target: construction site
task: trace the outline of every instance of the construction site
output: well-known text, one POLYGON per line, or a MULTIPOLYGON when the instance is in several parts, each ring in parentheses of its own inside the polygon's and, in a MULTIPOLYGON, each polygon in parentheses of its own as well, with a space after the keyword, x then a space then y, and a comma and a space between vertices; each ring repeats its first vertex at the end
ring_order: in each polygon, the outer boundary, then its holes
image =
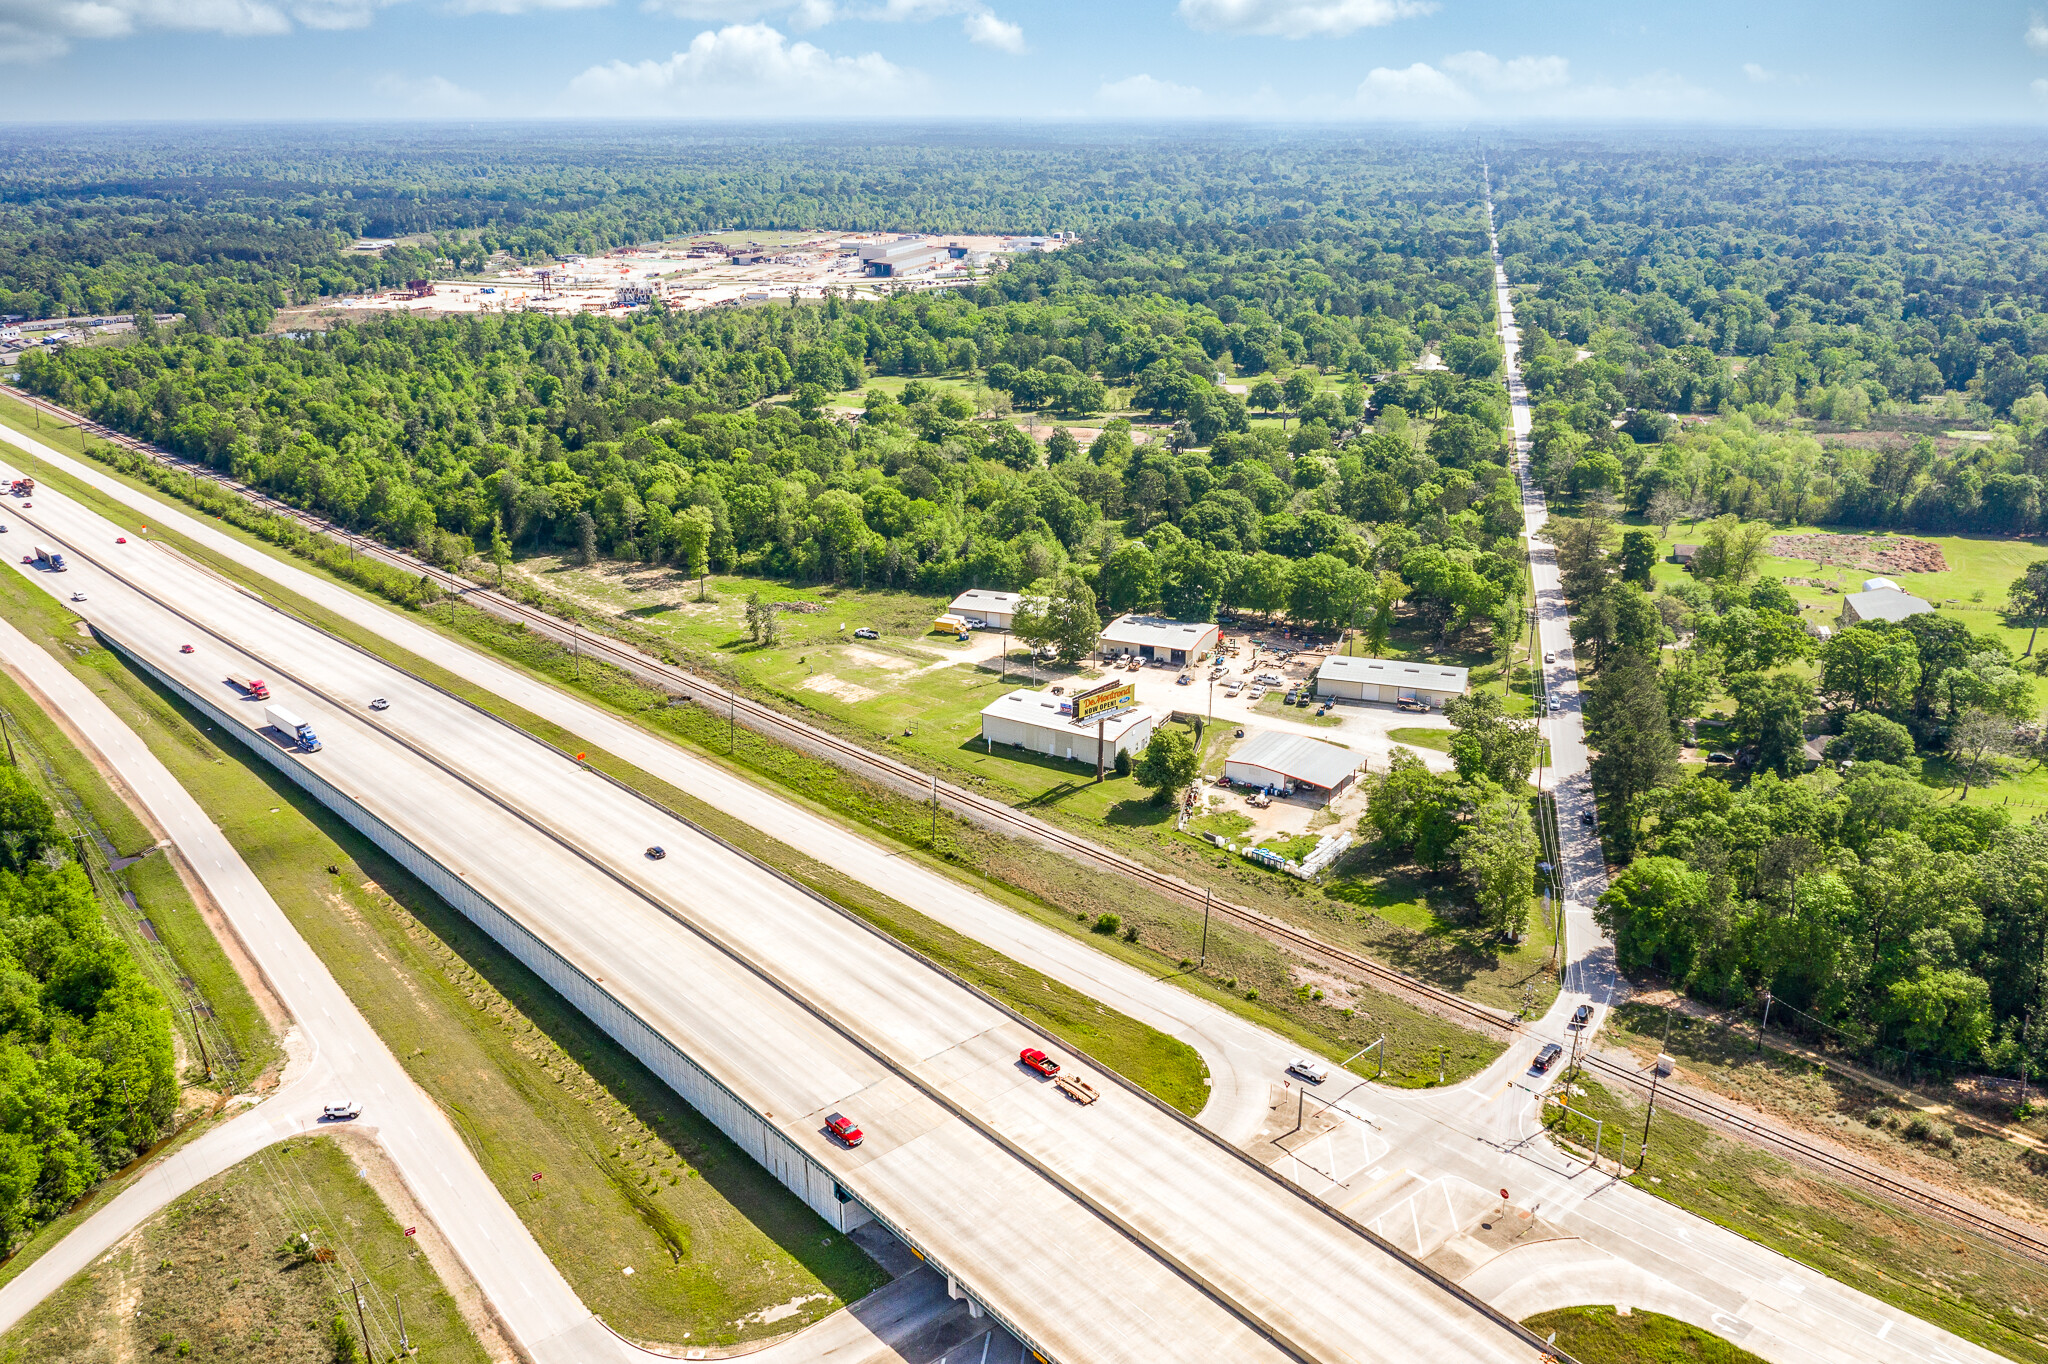
POLYGON ((402 310, 433 313, 531 311, 620 315, 658 302, 675 311, 820 298, 830 289, 849 297, 969 285, 1001 269, 1007 257, 1022 252, 1055 250, 1072 242, 1070 236, 993 236, 831 232, 772 244, 728 234, 616 248, 602 256, 564 256, 544 264, 507 264, 495 273, 466 278, 416 280, 399 289, 332 300, 322 306, 353 310, 402 310))

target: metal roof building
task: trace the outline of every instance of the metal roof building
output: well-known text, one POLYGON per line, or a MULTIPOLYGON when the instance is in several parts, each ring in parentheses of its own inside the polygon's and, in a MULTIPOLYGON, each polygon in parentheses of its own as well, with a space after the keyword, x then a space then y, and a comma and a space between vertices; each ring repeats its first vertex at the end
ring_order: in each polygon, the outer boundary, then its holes
POLYGON ((1416 699, 1439 707, 1449 698, 1466 694, 1469 670, 1440 664, 1334 655, 1323 662, 1316 676, 1317 695, 1345 699, 1388 702, 1416 699))
POLYGON ((1350 782, 1366 760, 1361 756, 1343 748, 1303 736, 1277 731, 1263 731, 1252 736, 1226 758, 1225 774, 1234 782, 1256 786, 1308 787, 1334 793, 1350 782))
POLYGON ((1157 617, 1126 614, 1111 622, 1101 630, 1098 640, 1098 651, 1104 655, 1135 653, 1144 658, 1157 659, 1177 665, 1187 663, 1215 650, 1220 632, 1216 623, 1184 622, 1157 617))
POLYGON ((989 591, 976 589, 963 593, 952 601, 948 609, 950 614, 996 627, 1007 628, 1011 625, 1021 602, 1021 593, 989 591))
POLYGON ((1841 623, 1848 625, 1875 620, 1896 621, 1934 610, 1928 601, 1895 588, 1862 591, 1845 596, 1840 615, 1841 623))
POLYGON ((998 698, 981 711, 981 735, 988 744, 1002 743, 1065 760, 1097 764, 1098 731, 1101 736, 1102 763, 1113 763, 1118 751, 1140 752, 1147 746, 1159 718, 1156 712, 1138 706, 1079 720, 1075 718, 1071 701, 1047 692, 1019 689, 998 698))

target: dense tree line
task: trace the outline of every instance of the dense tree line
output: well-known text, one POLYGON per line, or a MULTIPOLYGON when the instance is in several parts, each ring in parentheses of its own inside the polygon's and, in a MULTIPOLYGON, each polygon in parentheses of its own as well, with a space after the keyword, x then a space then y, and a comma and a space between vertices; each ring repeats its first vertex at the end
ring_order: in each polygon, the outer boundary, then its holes
POLYGON ((852 128, 793 140, 785 130, 550 129, 410 130, 373 136, 332 128, 196 129, 180 132, 42 128, 0 139, 0 312, 39 315, 178 310, 228 334, 263 330, 276 308, 448 269, 475 270, 500 251, 523 261, 716 230, 1098 231, 1126 222, 1270 224, 1316 218, 1353 224, 1396 211, 1420 220, 1450 204, 1470 228, 1475 157, 1469 147, 1439 140, 1074 131, 1037 138, 962 129, 897 128, 852 128), (417 239, 376 257, 346 250, 356 236, 417 239))
POLYGON ((1663 522, 1696 511, 1956 533, 2027 534, 2042 528, 2048 435, 2048 223, 2032 144, 1973 146, 1871 140, 1851 147, 1794 146, 1732 135, 1707 143, 1670 139, 1514 146, 1495 156, 1504 254, 1521 294, 1526 377, 1537 405, 1536 449, 1545 481, 1562 492, 1608 489, 1663 522), (1793 416, 1847 428, 1883 422, 1921 400, 1946 396, 1953 420, 1994 419, 1995 439, 1956 446, 1909 432, 1874 449, 1770 430, 1793 416), (1706 430, 1678 430, 1670 414, 1744 415, 1706 430))
POLYGON ((132 958, 102 918, 101 908, 84 871, 69 859, 47 803, 14 768, 0 768, 0 1246, 10 1251, 40 1224, 63 1211, 94 1185, 156 1139, 175 1110, 177 1091, 169 1014, 162 998, 142 979, 132 958))
POLYGON ((1112 612, 1156 606, 1195 618, 1227 605, 1326 625, 1355 620, 1384 632, 1402 600, 1443 640, 1503 620, 1520 593, 1518 500, 1504 464, 1504 409, 1480 237, 1469 218, 1441 222, 1391 212, 1373 240, 1333 222, 1283 222, 1257 229, 1119 227, 1073 250, 1027 260, 973 292, 612 320, 523 315, 431 319, 392 314, 304 337, 226 338, 188 326, 127 347, 89 347, 29 356, 22 369, 31 387, 358 528, 452 561, 491 544, 864 584, 1018 589, 1073 567, 1112 612), (1067 431, 1114 389, 1171 425, 1170 439, 1140 444, 1126 421, 1107 420, 1085 446, 1067 431), (916 377, 895 396, 872 389, 855 423, 820 410, 823 396, 880 374, 916 377), (1428 345, 1459 359, 1459 370, 1382 373, 1428 345), (1045 409, 1043 442, 999 414, 1023 404, 1045 409), (1284 427, 1250 425, 1254 402, 1286 404, 1284 427), (1233 373, 1257 381, 1249 400, 1218 384, 1233 373))

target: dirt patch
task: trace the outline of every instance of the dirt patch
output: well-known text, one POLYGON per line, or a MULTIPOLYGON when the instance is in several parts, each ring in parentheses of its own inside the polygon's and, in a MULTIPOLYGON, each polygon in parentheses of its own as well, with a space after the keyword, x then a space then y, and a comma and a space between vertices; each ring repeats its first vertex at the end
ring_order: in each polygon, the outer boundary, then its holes
POLYGON ((871 699, 879 694, 875 690, 841 679, 830 673, 821 673, 808 678, 799 684, 799 688, 821 693, 852 703, 857 703, 871 699))
POLYGON ((1930 573, 1947 571, 1948 567, 1940 547, 1929 542, 1896 536, 1862 536, 1815 533, 1773 535, 1769 551, 1777 557, 1840 565, 1880 573, 1930 573))
POLYGON ((910 660, 857 646, 849 646, 842 650, 842 655, 847 662, 853 665, 891 671, 906 671, 920 666, 910 660))

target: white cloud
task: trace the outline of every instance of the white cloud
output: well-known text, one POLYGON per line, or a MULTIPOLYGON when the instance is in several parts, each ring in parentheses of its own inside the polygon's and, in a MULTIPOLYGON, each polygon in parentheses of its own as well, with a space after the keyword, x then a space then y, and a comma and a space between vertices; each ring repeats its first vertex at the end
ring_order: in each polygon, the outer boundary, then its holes
POLYGON ((1569 62, 1561 56, 1521 56, 1504 61, 1486 52, 1474 50, 1450 55, 1442 60, 1444 68, 1483 89, 1514 93, 1526 93, 1557 88, 1570 84, 1569 62))
POLYGON ((481 111, 486 103, 482 96, 439 75, 416 79, 388 72, 371 83, 373 92, 396 107, 388 111, 438 115, 471 114, 481 111))
POLYGON ((268 36, 291 31, 293 17, 315 21, 340 11, 325 4, 293 5, 287 9, 263 0, 54 0, 0 0, 0 60, 16 62, 46 60, 66 54, 75 41, 125 38, 145 29, 209 32, 230 36, 268 36))
POLYGON ((612 0, 450 0, 448 7, 452 13, 466 14, 517 15, 536 12, 595 8, 607 6, 612 0))
POLYGON ((1104 83, 1098 89, 1095 97, 1098 103, 1117 113, 1150 117, 1182 116, 1203 111, 1207 103, 1204 93, 1198 88, 1157 79, 1148 74, 1137 74, 1115 82, 1104 83))
POLYGON ((1341 37, 1365 28, 1376 27, 1434 12, 1438 7, 1434 0, 1179 0, 1178 13, 1182 20, 1198 30, 1303 39, 1310 37, 1341 37))
POLYGON ((1427 119, 1465 110, 1471 106, 1471 97, 1445 73, 1426 63, 1416 62, 1405 68, 1397 69, 1382 67, 1372 69, 1357 89, 1356 102, 1362 111, 1389 117, 1427 119))
POLYGON ((2048 52, 2048 20, 2044 20, 2041 15, 2037 14, 2031 17, 2023 39, 2027 46, 2037 51, 2048 52))
POLYGON ((963 20, 963 30, 971 42, 1021 56, 1027 50, 1021 25, 1003 20, 990 12, 984 11, 967 15, 963 20))
POLYGON ((790 42, 776 29, 757 23, 704 31, 666 61, 614 62, 589 68, 569 83, 566 102, 580 111, 629 114, 772 115, 804 113, 877 113, 902 108, 922 87, 922 77, 872 52, 858 56, 836 56, 804 41, 790 42))

